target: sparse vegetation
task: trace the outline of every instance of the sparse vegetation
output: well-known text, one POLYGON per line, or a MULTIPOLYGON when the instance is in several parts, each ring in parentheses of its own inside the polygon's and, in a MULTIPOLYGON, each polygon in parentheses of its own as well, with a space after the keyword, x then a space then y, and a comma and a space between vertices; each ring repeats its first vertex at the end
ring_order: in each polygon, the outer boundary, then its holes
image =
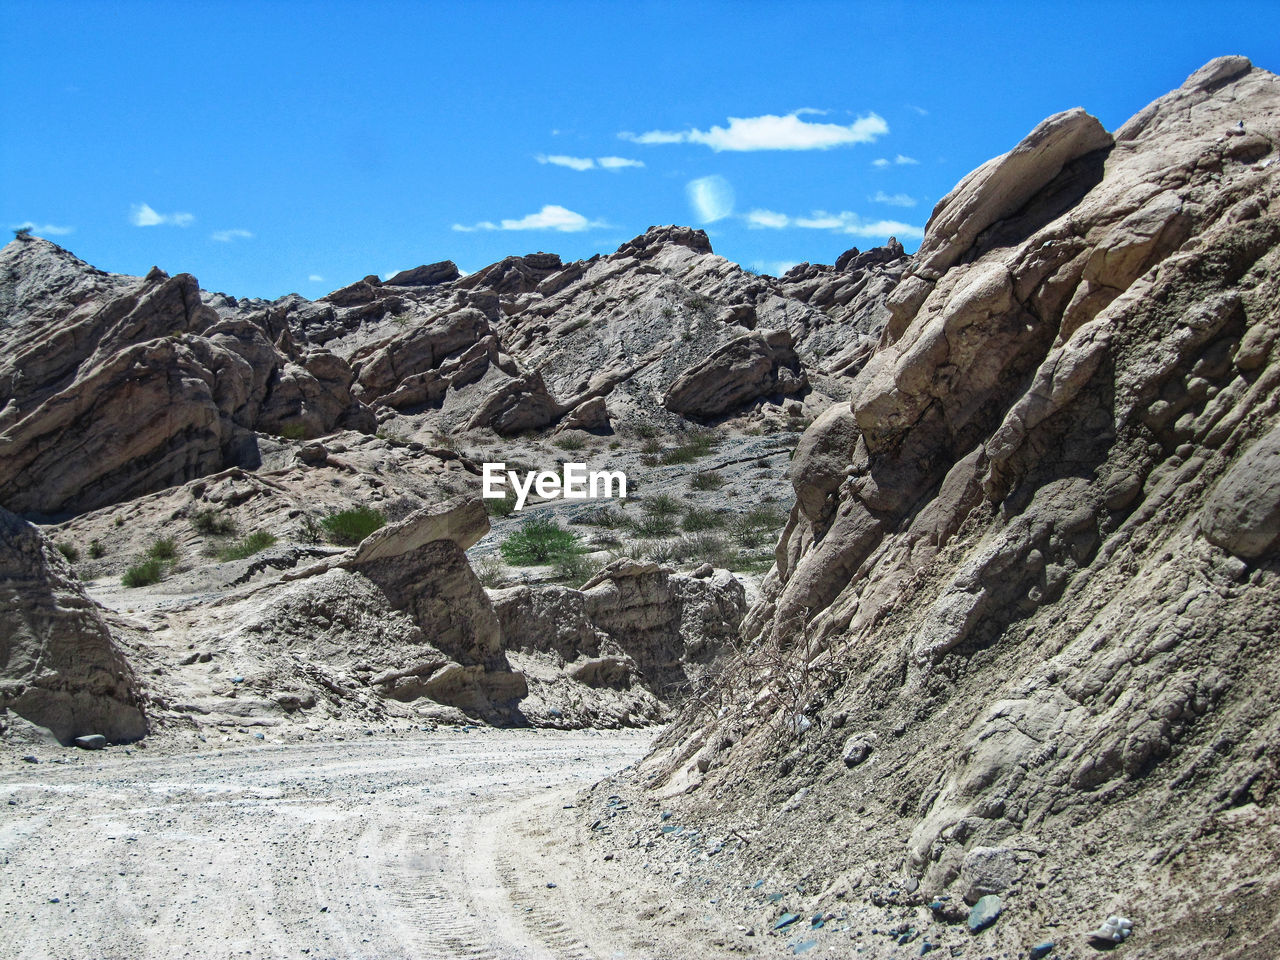
POLYGON ((78 548, 73 544, 69 542, 57 542, 55 547, 69 563, 77 563, 80 559, 81 554, 78 548))
POLYGON ((553 440, 553 444, 557 447, 563 450, 572 452, 582 450, 586 445, 585 441, 581 436, 571 433, 565 433, 560 435, 553 440))
POLYGON ((306 427, 301 423, 295 422, 293 423, 285 424, 280 427, 278 435, 281 439, 295 441, 305 440, 307 437, 307 432, 306 427))
POLYGON ((576 534, 559 526, 556 521, 535 516, 524 522, 519 529, 506 538, 500 546, 500 552, 507 562, 517 565, 543 565, 552 563, 575 552, 578 548, 578 538, 576 534))
POLYGON ((682 528, 688 532, 696 532, 722 528, 726 523, 726 517, 723 512, 708 508, 690 507, 685 510, 682 520, 682 528))
POLYGON ((631 427, 631 431, 637 437, 643 439, 652 439, 657 437, 659 433, 657 426, 651 423, 638 423, 631 427))
POLYGON ((313 544, 319 544, 324 538, 324 529, 320 521, 311 515, 305 515, 302 521, 302 527, 300 533, 301 539, 305 542, 313 544))
POLYGON ((709 471, 704 471, 693 476, 690 481, 690 489, 697 491, 712 491, 717 490, 723 487, 725 481, 721 475, 717 473, 709 471))
POLYGON ((256 531, 224 549, 219 554, 219 559, 224 562, 245 559, 277 543, 277 538, 272 534, 265 531, 256 531))
POLYGON ((659 454, 663 449, 663 445, 659 439, 650 437, 646 439, 640 446, 640 452, 644 454, 659 454))
POLYGON ((127 588, 135 588, 149 585, 159 582, 167 572, 168 566, 163 560, 151 558, 142 561, 128 568, 122 578, 122 585, 127 588))
POLYGON ((594 571, 594 566, 580 549, 565 554, 556 559, 553 564, 556 579, 569 585, 576 586, 581 584, 589 578, 594 571))
POLYGON ((106 555, 106 550, 99 539, 92 539, 89 545, 88 552, 89 557, 93 559, 99 559, 106 555))
POLYGON ((498 588, 505 580, 507 573, 506 567, 499 555, 494 552, 479 559, 472 565, 477 577, 483 586, 490 589, 498 588))
POLYGON ((642 499, 642 506, 645 513, 653 516, 670 517, 680 513, 680 502, 674 497, 668 494, 659 494, 642 499))
POLYGON ((331 513, 320 521, 330 541, 342 545, 356 545, 387 522, 385 516, 380 510, 365 506, 331 513))
POLYGON ((671 515, 647 514, 631 522, 630 528, 634 535, 642 539, 659 539, 674 535, 676 531, 676 523, 671 515))
POLYGON ((616 529, 626 524, 626 518, 622 516, 620 512, 610 507, 602 506, 580 513, 574 522, 585 525, 597 526, 606 529, 616 529))
POLYGON ((666 465, 691 463, 706 455, 718 445, 718 439, 710 430, 698 430, 687 433, 679 444, 666 450, 663 454, 661 460, 666 465))
POLYGON ((206 536, 227 536, 236 533, 236 524, 231 518, 227 517, 219 510, 210 508, 197 511, 191 518, 192 525, 197 532, 206 536))
POLYGON ((728 526, 731 538, 742 547, 750 549, 761 547, 771 540, 775 533, 785 522, 785 518, 776 507, 765 505, 754 509, 733 519, 728 526))
POLYGON ((502 518, 510 515, 515 511, 516 495, 513 490, 507 490, 501 498, 484 498, 483 502, 489 516, 502 518))
POLYGON ((175 540, 169 537, 154 540, 146 554, 146 558, 166 562, 171 562, 176 560, 178 554, 175 540))

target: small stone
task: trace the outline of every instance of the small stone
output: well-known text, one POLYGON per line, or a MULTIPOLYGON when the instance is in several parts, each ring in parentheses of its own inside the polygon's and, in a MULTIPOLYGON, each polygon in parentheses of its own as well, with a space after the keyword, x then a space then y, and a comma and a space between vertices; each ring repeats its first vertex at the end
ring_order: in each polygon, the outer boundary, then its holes
POLYGON ((258 732, 253 735, 255 739, 260 740, 265 740, 265 736, 262 732, 258 732))
POLYGON ((545 886, 549 889, 553 889, 557 888, 557 884, 553 882, 547 882, 545 886))
POLYGON ((73 741, 74 745, 82 749, 91 750, 97 750, 102 749, 107 746, 107 740, 105 736, 97 734, 76 737, 73 741))
POLYGON ((917 878, 909 878, 904 885, 904 890, 909 894, 914 893, 919 889, 920 883, 917 878))
POLYGON ((25 762, 35 764, 40 762, 36 756, 32 755, 24 755, 21 759, 25 762))
POLYGON ((807 940, 795 944, 793 947, 793 953, 797 955, 805 953, 815 948, 818 944, 818 940, 807 940))
POLYGON ((799 920, 800 916, 794 913, 784 913, 774 925, 773 929, 778 930, 784 929, 799 920))
POLYGON ((1120 943, 1127 939, 1132 933, 1132 922, 1125 918, 1114 915, 1107 918, 1096 931, 1090 934, 1090 939, 1105 943, 1120 943))
POLYGON ((1056 944, 1052 941, 1043 941, 1030 948, 1029 953, 1030 960, 1039 960, 1052 952, 1056 944))
POLYGON ((231 683, 236 684, 240 684, 244 682, 244 676, 233 676, 231 679, 231 683))
POLYGON ((992 925, 999 917, 1004 909, 999 895, 990 894, 981 897, 971 910, 967 921, 967 925, 971 933, 977 933, 992 925))

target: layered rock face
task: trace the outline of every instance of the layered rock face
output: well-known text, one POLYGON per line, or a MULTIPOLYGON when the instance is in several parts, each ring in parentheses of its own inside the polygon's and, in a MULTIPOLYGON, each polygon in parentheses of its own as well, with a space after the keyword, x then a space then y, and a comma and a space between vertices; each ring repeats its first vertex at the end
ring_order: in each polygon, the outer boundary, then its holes
POLYGON ((609 256, 567 264, 551 253, 512 257, 463 278, 448 260, 402 272, 384 283, 373 275, 312 302, 294 294, 269 303, 201 291, 194 277, 153 270, 143 279, 105 274, 45 240, 20 236, 0 252, 0 503, 17 512, 38 515, 73 514, 116 503, 235 466, 257 469, 274 437, 311 439, 345 429, 372 433, 382 424, 450 432, 481 429, 506 436, 556 426, 602 432, 630 419, 660 420, 669 427, 741 413, 763 402, 814 391, 815 410, 848 392, 848 380, 888 317, 885 301, 908 261, 899 245, 847 255, 838 267, 812 267, 786 281, 752 275, 713 253, 704 233, 686 228, 655 227, 609 256))
POLYGON ((1280 502, 1275 477, 1280 438, 1280 80, 1237 56, 1213 61, 1111 135, 1080 109, 1049 118, 1012 151, 981 166, 936 206, 920 249, 886 303, 891 317, 847 404, 832 408, 807 431, 791 467, 797 498, 762 599, 746 617, 744 635, 760 653, 724 682, 739 708, 719 721, 693 715, 654 762, 672 785, 693 785, 775 824, 779 799, 808 786, 805 802, 787 815, 788 834, 812 835, 802 849, 763 832, 757 852, 834 891, 894 887, 904 900, 1004 894, 1007 914, 984 942, 991 949, 1029 944, 1047 918, 1085 931, 1110 912, 1135 914, 1150 956, 1216 955, 1214 916, 1243 910, 1241 950, 1280 940, 1274 914, 1250 906, 1280 900, 1280 875, 1256 858, 1280 841, 1276 632, 1280 625, 1280 502))
POLYGON ((135 740, 147 733, 147 724, 137 696, 133 674, 116 645, 97 605, 86 594, 66 562, 36 528, 0 508, 0 718, 7 712, 48 730, 65 745, 77 737, 98 734, 116 742, 135 740))

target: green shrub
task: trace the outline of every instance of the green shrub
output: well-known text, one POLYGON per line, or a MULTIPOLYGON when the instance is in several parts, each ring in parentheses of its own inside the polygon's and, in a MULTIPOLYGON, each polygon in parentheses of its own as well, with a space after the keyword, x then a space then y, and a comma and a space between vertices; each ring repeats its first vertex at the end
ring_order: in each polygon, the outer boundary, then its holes
POLYGON ((562 555, 554 560, 553 567, 556 579, 571 585, 580 585, 589 578, 594 571, 594 566, 580 550, 562 555))
POLYGON ((645 498, 642 502, 642 507, 647 514, 658 516, 674 516, 680 512, 680 502, 674 497, 668 494, 658 494, 652 497, 645 498))
POLYGON ((483 500, 487 513, 492 517, 507 517, 515 511, 516 495, 513 490, 507 490, 501 498, 484 498, 483 500))
POLYGON ((57 551, 62 554, 67 561, 74 564, 80 560, 80 551, 74 544, 67 542, 60 542, 55 544, 57 551))
POLYGON ((690 481, 690 488, 697 491, 713 491, 722 488, 724 484, 724 478, 718 473, 710 471, 703 471, 693 476, 690 481))
POLYGON ((651 437, 646 439, 640 448, 640 452, 644 454, 657 454, 662 452, 664 446, 662 442, 656 438, 651 437))
POLYGON ((301 423, 296 423, 284 424, 280 429, 278 435, 281 439, 297 441, 303 440, 307 438, 307 431, 305 426, 301 423))
POLYGON ((243 559, 253 555, 275 544, 278 539, 272 534, 265 531, 256 531, 224 549, 219 554, 219 559, 224 562, 243 559))
POLYGON ((151 558, 142 561, 127 569, 122 578, 122 585, 127 588, 136 588, 156 583, 160 581, 167 571, 167 564, 162 560, 155 558, 151 558))
POLYGON ((711 563, 717 567, 731 567, 732 554, 724 542, 718 535, 704 532, 684 535, 673 543, 673 551, 676 559, 711 563))
POLYGON ((236 530, 236 523, 230 518, 225 516, 218 510, 211 508, 197 511, 191 518, 191 522, 196 531, 207 536, 222 536, 234 534, 236 530))
POLYGON ((564 433, 554 439, 553 444, 563 450, 572 452, 582 450, 586 445, 584 439, 580 436, 570 433, 564 433))
POLYGON ((578 535, 561 527, 553 520, 536 517, 525 521, 519 529, 506 538, 500 546, 501 555, 510 563, 517 565, 546 565, 575 552, 578 545, 578 535))
POLYGON ((630 429, 633 434, 637 437, 644 439, 652 439, 658 436, 659 430, 657 426, 651 423, 644 422, 633 425, 630 429))
POLYGON ((325 532, 321 522, 311 515, 304 515, 302 522, 302 526, 300 532, 300 538, 305 542, 313 544, 319 544, 324 538, 325 532))
POLYGON ((88 551, 90 557, 94 559, 99 559, 106 555, 106 550, 99 539, 93 539, 90 543, 88 551))
POLYGON ((473 570, 483 586, 492 589, 498 587, 505 580, 507 571, 499 554, 490 553, 473 563, 473 570))
POLYGON ((690 431, 679 444, 666 450, 662 456, 662 463, 669 465, 691 463, 706 455, 718 445, 718 439, 709 431, 690 431))
POLYGON ((725 513, 716 510, 689 506, 686 510, 682 519, 682 526, 685 531, 695 532, 723 528, 726 523, 725 513))
POLYGON ((604 506, 585 511, 583 511, 573 522, 584 525, 596 526, 610 530, 625 526, 626 520, 618 510, 604 506))
POLYGON ((357 545, 375 531, 385 525, 386 521, 385 515, 379 510, 365 505, 347 510, 330 513, 321 520, 321 524, 332 542, 342 545, 357 545))
POLYGON ((677 531, 674 519, 670 515, 652 514, 647 514, 631 522, 631 529, 634 535, 642 539, 657 539, 671 536, 677 531))
POLYGON ((149 548, 146 555, 146 559, 168 562, 174 561, 177 557, 177 547, 173 538, 161 538, 154 541, 149 548))

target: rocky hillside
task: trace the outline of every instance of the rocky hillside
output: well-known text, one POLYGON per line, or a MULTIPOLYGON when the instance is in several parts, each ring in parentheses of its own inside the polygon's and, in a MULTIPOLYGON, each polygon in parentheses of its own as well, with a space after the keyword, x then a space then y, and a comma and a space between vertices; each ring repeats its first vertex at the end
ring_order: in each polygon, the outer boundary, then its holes
POLYGON ((382 281, 372 276, 313 302, 295 295, 273 301, 245 300, 203 291, 191 274, 168 275, 156 268, 142 279, 105 274, 44 239, 19 236, 0 253, 0 504, 25 515, 65 515, 103 507, 235 466, 252 470, 269 464, 280 440, 308 440, 346 429, 360 432, 509 435, 555 428, 611 433, 616 425, 642 420, 672 431, 758 410, 761 404, 799 396, 813 413, 841 396, 889 316, 884 301, 909 262, 897 243, 862 254, 850 250, 836 267, 802 267, 780 280, 752 275, 713 253, 704 233, 686 228, 655 227, 608 256, 567 264, 551 253, 512 257, 463 278, 451 262, 423 266, 382 281))
POLYGON ((933 211, 923 242, 887 302, 891 318, 850 394, 806 431, 790 469, 796 500, 763 593, 742 628, 751 651, 695 704, 648 768, 685 814, 750 839, 732 867, 745 890, 756 875, 801 890, 796 913, 879 911, 882 935, 858 942, 889 957, 897 937, 963 945, 972 903, 1003 913, 975 939, 984 955, 1016 955, 1045 940, 1074 957, 1109 913, 1133 920, 1130 957, 1256 957, 1280 952, 1278 629, 1280 610, 1280 79, 1237 56, 1214 60, 1111 134, 1079 108, 1047 119, 1012 150, 969 174, 933 211))

